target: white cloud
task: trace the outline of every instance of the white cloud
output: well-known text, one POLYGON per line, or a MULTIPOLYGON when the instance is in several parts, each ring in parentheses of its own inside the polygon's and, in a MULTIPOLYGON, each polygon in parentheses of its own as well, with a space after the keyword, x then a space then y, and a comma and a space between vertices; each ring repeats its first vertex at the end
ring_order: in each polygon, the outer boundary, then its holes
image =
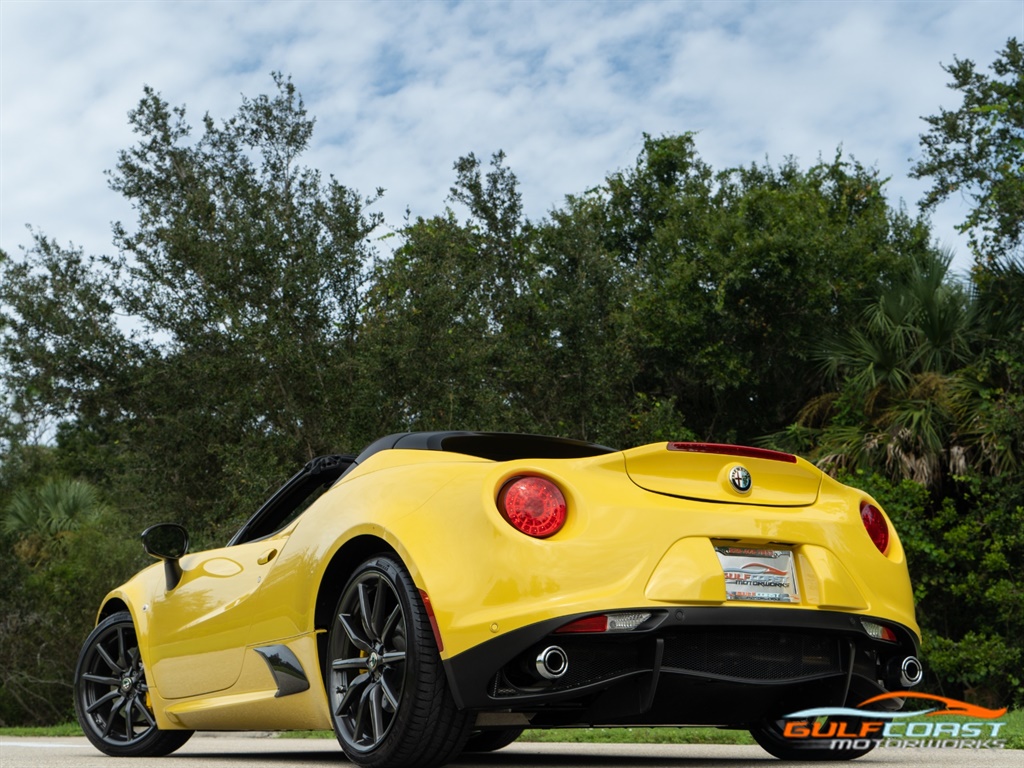
MULTIPOLYGON (((888 193, 914 207, 926 186, 907 177, 925 115, 956 103, 940 65, 965 56, 986 67, 1011 34, 1024 35, 1024 6, 1017 0, 956 0, 949 2, 462 2, 28 2, 1 0, 0 13, 0 247, 12 251, 29 240, 21 224, 31 223, 62 242, 72 240, 93 252, 110 251, 109 222, 132 217, 127 204, 107 188, 103 171, 114 166, 117 152, 134 142, 125 117, 149 83, 173 105, 187 104, 193 126, 206 111, 221 119, 235 113, 241 96, 269 92, 272 69, 291 74, 318 123, 308 163, 367 195, 380 185, 388 190, 380 208, 395 227, 407 206, 418 216, 442 211, 456 158, 473 150, 482 159, 503 148, 521 181, 528 214, 535 218, 635 160, 643 135, 698 130, 697 149, 716 168, 795 156, 804 168, 837 148, 892 177, 888 193)), ((950 203, 934 215, 935 234, 946 243, 961 243, 952 228, 965 211, 950 203)), ((970 262, 961 244, 958 264, 970 262)))

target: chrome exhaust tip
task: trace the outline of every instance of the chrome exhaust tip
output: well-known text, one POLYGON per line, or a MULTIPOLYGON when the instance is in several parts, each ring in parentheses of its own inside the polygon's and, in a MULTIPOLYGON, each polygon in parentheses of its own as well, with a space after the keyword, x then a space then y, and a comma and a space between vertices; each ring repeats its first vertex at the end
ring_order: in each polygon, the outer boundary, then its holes
POLYGON ((904 687, 913 687, 920 683, 923 678, 923 668, 919 660, 914 656, 908 656, 902 662, 900 666, 900 684, 904 687))
POLYGON ((549 680, 555 680, 562 677, 568 671, 568 658, 566 653, 560 646, 549 646, 539 653, 536 659, 535 665, 538 673, 542 677, 549 680))

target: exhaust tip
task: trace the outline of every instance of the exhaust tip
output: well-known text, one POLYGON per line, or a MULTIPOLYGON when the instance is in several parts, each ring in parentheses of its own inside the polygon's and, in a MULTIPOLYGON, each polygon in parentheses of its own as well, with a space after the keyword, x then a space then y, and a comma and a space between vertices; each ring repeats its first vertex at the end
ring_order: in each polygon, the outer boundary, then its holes
POLYGON ((900 682, 903 687, 912 687, 920 683, 923 677, 923 668, 919 660, 914 656, 908 656, 902 661, 900 669, 900 682))
POLYGON ((568 658, 566 653, 560 646, 549 646, 539 653, 536 659, 536 671, 544 678, 550 680, 554 680, 562 677, 568 671, 568 658))

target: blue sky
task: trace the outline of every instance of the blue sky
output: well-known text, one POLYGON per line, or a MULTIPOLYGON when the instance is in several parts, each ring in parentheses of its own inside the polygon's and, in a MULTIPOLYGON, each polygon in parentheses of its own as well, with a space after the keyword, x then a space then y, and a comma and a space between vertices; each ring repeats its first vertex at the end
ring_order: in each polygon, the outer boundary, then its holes
MULTIPOLYGON (((425 217, 443 211, 455 159, 472 151, 484 159, 501 148, 521 182, 526 212, 533 220, 636 160, 644 132, 656 135, 696 131, 699 154, 716 169, 795 156, 803 168, 842 150, 891 178, 886 191, 894 204, 902 198, 912 212, 926 185, 907 177, 927 115, 959 102, 940 66, 958 56, 987 67, 1010 36, 1024 37, 1024 0, 731 1, 581 2, 484 2, 175 2, 0 0, 0 247, 13 254, 30 240, 25 224, 96 254, 111 252, 110 222, 132 220, 132 210, 105 183, 118 151, 134 143, 125 117, 149 84, 173 105, 186 104, 194 126, 205 112, 222 119, 236 112, 242 97, 271 92, 274 69, 291 75, 318 124, 306 163, 369 196, 378 185, 387 191, 376 207, 397 228, 406 210, 425 217)), ((966 269, 971 258, 954 228, 966 209, 954 200, 932 216, 935 236, 957 250, 957 267, 966 269)))

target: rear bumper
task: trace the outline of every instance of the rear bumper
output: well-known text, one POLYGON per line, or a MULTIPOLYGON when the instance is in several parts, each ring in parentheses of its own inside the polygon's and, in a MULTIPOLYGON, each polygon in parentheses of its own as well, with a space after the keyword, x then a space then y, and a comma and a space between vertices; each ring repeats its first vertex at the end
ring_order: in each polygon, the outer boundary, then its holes
POLYGON ((901 687, 893 671, 905 657, 918 655, 917 637, 905 626, 886 620, 831 611, 812 611, 774 607, 701 607, 655 610, 647 621, 632 632, 559 634, 557 629, 588 614, 567 616, 524 627, 470 649, 444 662, 458 706, 475 711, 528 712, 534 725, 719 724, 743 725, 805 707, 853 704, 885 690, 901 687), (537 656, 552 645, 562 650, 569 663, 563 675, 549 680, 535 669, 537 656), (861 621, 875 622, 891 629, 896 641, 876 640, 868 634, 861 621))

